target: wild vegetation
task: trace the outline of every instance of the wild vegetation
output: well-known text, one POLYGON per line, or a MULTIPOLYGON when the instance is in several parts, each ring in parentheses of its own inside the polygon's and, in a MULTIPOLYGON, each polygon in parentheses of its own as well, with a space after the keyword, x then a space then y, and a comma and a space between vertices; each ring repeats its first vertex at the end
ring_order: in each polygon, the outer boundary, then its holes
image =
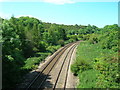
POLYGON ((79 88, 119 88, 120 84, 119 62, 118 53, 118 41, 120 38, 119 36, 118 38, 118 29, 119 29, 118 25, 107 25, 99 31, 92 33, 94 34, 90 34, 84 35, 86 41, 80 43, 80 44, 77 49, 77 56, 75 61, 74 64, 71 65, 71 71, 76 75, 79 77, 79 84, 76 86, 79 88))
MULTIPOLYGON (((0 26, 1 29, 0 34, 2 34, 2 38, 0 35, 0 41, 2 44, 2 59, 3 67, 2 65, 3 73, 3 89, 6 88, 10 88, 14 87, 19 83, 23 81, 22 77, 27 73, 32 70, 36 68, 39 64, 42 61, 49 55, 53 53, 58 49, 68 43, 80 40, 84 40, 86 42, 82 42, 79 46, 77 52, 77 57, 75 62, 71 67, 72 72, 80 77, 80 85, 77 87, 90 87, 86 85, 86 84, 91 82, 90 88, 91 86, 92 88, 95 83, 96 85, 95 87, 101 87, 103 82, 106 82, 106 80, 108 84, 110 80, 114 82, 112 82, 112 87, 116 87, 118 82, 119 82, 117 66, 118 66, 117 60, 118 61, 117 55, 118 47, 118 27, 115 23, 115 25, 108 25, 103 28, 99 28, 93 25, 94 26, 88 25, 89 26, 77 25, 62 25, 53 23, 48 23, 42 22, 42 21, 32 17, 22 17, 16 18, 13 16, 9 19, 4 19, 0 18, 1 23, 0 26), (97 75, 95 79, 95 77, 89 79, 87 79, 93 75, 97 75), (89 74, 91 76, 85 76, 89 74), (82 79, 86 77, 86 79, 82 80, 82 79), (97 74, 93 74, 93 72, 95 73, 97 74), (91 83, 93 81, 94 83, 91 83), (103 79, 98 79, 101 78, 103 79)), ((106 84, 102 87, 107 87, 110 85, 106 84)))

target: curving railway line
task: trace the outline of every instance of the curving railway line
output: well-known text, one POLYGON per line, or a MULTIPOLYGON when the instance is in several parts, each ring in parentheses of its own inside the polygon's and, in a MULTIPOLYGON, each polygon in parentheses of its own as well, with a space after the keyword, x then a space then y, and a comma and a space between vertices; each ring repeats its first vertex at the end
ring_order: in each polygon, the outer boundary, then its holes
POLYGON ((27 90, 35 89, 39 89, 43 88, 41 89, 48 88, 53 88, 53 90, 55 90, 57 88, 65 88, 63 89, 67 88, 66 84, 69 83, 68 76, 69 73, 68 72, 70 68, 71 60, 72 60, 71 58, 74 51, 76 47, 80 41, 72 43, 66 45, 61 49, 53 56, 50 59, 46 64, 45 62, 45 65, 39 69, 39 72, 35 77, 28 85, 24 87, 27 90))

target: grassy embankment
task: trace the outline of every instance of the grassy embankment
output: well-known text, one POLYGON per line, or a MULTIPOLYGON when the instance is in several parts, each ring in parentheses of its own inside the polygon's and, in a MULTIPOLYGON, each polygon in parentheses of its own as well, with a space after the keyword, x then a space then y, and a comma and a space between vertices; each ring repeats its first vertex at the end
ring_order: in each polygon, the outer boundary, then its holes
POLYGON ((77 52, 76 59, 74 63, 74 64, 71 65, 71 71, 76 75, 79 77, 79 84, 76 86, 79 88, 109 88, 107 87, 112 88, 118 88, 120 80, 119 76, 118 65, 118 52, 113 51, 115 50, 109 49, 103 49, 101 48, 101 44, 97 43, 95 44, 91 44, 87 41, 83 42, 81 42, 77 48, 77 52))

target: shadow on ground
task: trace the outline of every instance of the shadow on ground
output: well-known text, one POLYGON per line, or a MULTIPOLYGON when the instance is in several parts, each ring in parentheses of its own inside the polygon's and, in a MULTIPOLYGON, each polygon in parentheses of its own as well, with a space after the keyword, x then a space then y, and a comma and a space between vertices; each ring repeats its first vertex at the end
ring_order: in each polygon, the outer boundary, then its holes
MULTIPOLYGON (((35 78, 40 73, 40 77, 42 77, 41 79, 37 79, 37 80, 39 83, 36 84, 36 87, 34 87, 35 90, 37 88, 37 86, 39 86, 41 82, 41 80, 44 80, 45 77, 47 77, 47 80, 51 79, 50 75, 46 75, 45 74, 38 71, 34 71, 27 74, 26 76, 23 78, 23 82, 17 85, 16 85, 16 89, 19 90, 19 89, 24 89, 27 88, 29 84, 30 85, 31 82, 33 81, 33 79, 35 79, 35 78)), ((50 82, 49 81, 45 81, 45 83, 43 83, 41 88, 52 88, 53 87, 53 84, 50 82), (45 84, 46 83, 46 84, 45 84), (45 84, 45 85, 44 85, 45 84)))

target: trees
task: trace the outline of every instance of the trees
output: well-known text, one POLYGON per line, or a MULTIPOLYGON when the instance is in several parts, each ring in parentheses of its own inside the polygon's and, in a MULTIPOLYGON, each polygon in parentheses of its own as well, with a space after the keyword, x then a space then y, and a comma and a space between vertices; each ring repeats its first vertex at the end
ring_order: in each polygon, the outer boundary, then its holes
POLYGON ((59 48, 60 48, 60 46, 61 45, 64 45, 64 41, 66 38, 66 34, 64 29, 55 24, 53 26, 51 23, 51 27, 47 29, 45 29, 45 25, 39 20, 35 18, 25 17, 15 18, 14 16, 9 19, 10 20, 2 19, 1 18, 2 22, 0 26, 0 27, 2 30, 0 33, 2 33, 2 37, 0 39, 1 42, 3 42, 2 48, 3 52, 2 51, 3 67, 3 88, 7 88, 14 87, 17 82, 18 84, 24 74, 28 71, 37 66, 35 65, 46 58, 49 53, 52 53, 59 48), (35 60, 35 62, 31 62, 33 61, 34 58, 35 60), (51 49, 55 49, 53 50, 51 52, 51 49), (58 46, 54 46, 57 45, 58 45, 58 46), (51 46, 50 48, 48 47, 51 46), (28 65, 33 65, 31 66, 28 65), (9 67, 9 72, 8 70, 9 67))
POLYGON ((26 58, 23 57, 23 53, 21 47, 21 42, 20 37, 17 33, 17 31, 15 27, 12 23, 7 20, 4 20, 2 23, 1 27, 2 29, 2 37, 3 41, 2 48, 2 56, 3 68, 2 68, 4 72, 3 73, 3 88, 6 87, 10 87, 10 85, 14 86, 16 82, 19 82, 17 81, 16 80, 16 79, 20 79, 21 78, 19 74, 20 74, 21 70, 20 72, 20 67, 22 67, 24 63, 24 59, 26 58))
POLYGON ((45 31, 43 37, 45 41, 49 43, 51 45, 57 45, 59 40, 66 40, 67 39, 65 29, 64 29, 57 25, 51 25, 51 26, 47 31, 46 29, 46 33, 45 31))
POLYGON ((107 49, 113 49, 115 51, 119 50, 118 49, 118 38, 119 40, 118 35, 118 29, 119 29, 118 25, 114 24, 115 25, 106 25, 101 32, 101 34, 104 34, 100 36, 102 37, 100 38, 101 40, 101 44, 102 48, 107 49))
POLYGON ((118 31, 118 26, 116 25, 110 25, 103 27, 105 28, 100 29, 95 26, 87 25, 89 26, 75 25, 61 25, 57 24, 45 23, 35 18, 31 17, 23 17, 15 18, 14 16, 9 19, 10 20, 3 19, 1 18, 2 23, 0 25, 0 29, 1 27, 2 31, 0 31, 0 34, 2 34, 2 38, 0 35, 0 42, 2 42, 3 43, 2 48, 3 69, 3 87, 14 87, 16 83, 18 83, 19 80, 21 80, 22 76, 30 70, 36 68, 40 61, 44 60, 47 55, 49 55, 54 52, 59 48, 70 42, 73 42, 79 40, 87 40, 93 44, 101 43, 101 47, 105 49, 112 49, 112 50, 117 52, 118 48, 118 43, 117 39, 118 39, 117 35, 118 31), (9 71, 8 69, 9 67, 9 71))

